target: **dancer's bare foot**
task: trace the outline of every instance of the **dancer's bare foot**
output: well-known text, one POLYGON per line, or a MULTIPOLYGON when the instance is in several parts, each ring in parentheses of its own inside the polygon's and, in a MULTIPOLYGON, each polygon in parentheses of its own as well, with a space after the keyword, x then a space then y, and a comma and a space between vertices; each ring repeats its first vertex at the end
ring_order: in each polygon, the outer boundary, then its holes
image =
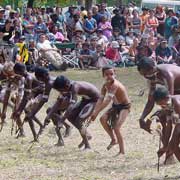
POLYGON ((107 147, 108 152, 113 146, 117 144, 118 143, 114 140, 113 139, 107 147))

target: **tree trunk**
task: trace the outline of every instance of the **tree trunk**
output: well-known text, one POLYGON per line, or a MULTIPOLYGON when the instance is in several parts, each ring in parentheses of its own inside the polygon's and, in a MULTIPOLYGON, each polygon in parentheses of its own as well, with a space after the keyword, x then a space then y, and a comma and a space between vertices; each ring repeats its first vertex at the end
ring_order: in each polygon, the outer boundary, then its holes
POLYGON ((85 3, 85 7, 87 10, 91 9, 93 2, 93 0, 86 0, 85 3))
POLYGON ((34 0, 28 0, 27 7, 29 8, 33 8, 33 6, 34 0))

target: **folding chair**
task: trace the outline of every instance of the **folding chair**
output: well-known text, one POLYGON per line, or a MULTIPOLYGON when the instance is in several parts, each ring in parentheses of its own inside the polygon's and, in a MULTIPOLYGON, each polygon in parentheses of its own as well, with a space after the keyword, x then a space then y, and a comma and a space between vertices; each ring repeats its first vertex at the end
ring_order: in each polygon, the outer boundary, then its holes
POLYGON ((79 64, 76 52, 76 47, 75 43, 62 43, 56 42, 52 45, 54 45, 59 49, 62 51, 62 55, 63 61, 70 64, 74 66, 74 69, 75 67, 80 68, 79 65, 79 64), (68 54, 64 53, 65 49, 69 49, 73 50, 74 48, 75 52, 72 52, 68 54))

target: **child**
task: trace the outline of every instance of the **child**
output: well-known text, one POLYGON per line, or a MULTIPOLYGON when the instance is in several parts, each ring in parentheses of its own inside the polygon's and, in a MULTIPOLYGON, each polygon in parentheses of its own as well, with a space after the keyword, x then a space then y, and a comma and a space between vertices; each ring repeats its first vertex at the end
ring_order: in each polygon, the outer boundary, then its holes
POLYGON ((101 90, 101 96, 98 101, 96 105, 93 113, 90 120, 94 121, 99 113, 101 111, 110 104, 111 101, 113 101, 113 105, 112 106, 108 111, 104 113, 100 119, 101 123, 103 127, 110 137, 111 141, 108 147, 107 146, 107 150, 110 150, 114 145, 118 143, 119 145, 119 151, 118 155, 122 153, 122 154, 126 153, 124 151, 124 145, 123 138, 121 134, 120 129, 122 125, 127 117, 130 111, 130 106, 131 106, 129 97, 128 96, 127 92, 123 84, 120 83, 115 77, 115 72, 113 68, 108 66, 107 66, 103 68, 102 69, 103 76, 105 80, 106 81, 101 90), (116 138, 115 139, 114 132, 116 136, 116 138))

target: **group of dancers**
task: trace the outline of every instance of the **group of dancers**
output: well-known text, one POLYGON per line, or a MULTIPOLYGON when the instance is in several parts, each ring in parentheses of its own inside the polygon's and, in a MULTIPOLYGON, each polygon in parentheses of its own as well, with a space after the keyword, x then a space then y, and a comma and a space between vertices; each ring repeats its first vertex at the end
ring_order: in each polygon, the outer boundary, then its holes
MULTIPOLYGON (((64 146, 64 138, 60 130, 65 126, 65 137, 70 136, 71 124, 78 130, 82 138, 82 140, 78 146, 79 148, 90 149, 91 147, 89 141, 92 137, 88 129, 91 122, 96 120, 100 112, 103 111, 103 113, 100 118, 102 126, 111 139, 110 144, 106 147, 109 151, 114 145, 119 144, 119 150, 118 154, 125 154, 123 137, 121 131, 121 127, 127 118, 132 105, 126 89, 124 85, 116 78, 116 74, 114 68, 110 66, 106 66, 102 68, 102 76, 105 81, 100 91, 95 85, 85 81, 73 81, 62 75, 55 77, 49 74, 48 70, 42 67, 36 67, 34 74, 27 72, 25 64, 20 63, 7 62, 0 66, 0 73, 1 85, 0 100, 2 103, 1 116, 1 131, 6 120, 7 108, 8 106, 12 108, 12 112, 11 117, 13 121, 17 125, 16 132, 18 137, 25 135, 23 127, 24 123, 28 121, 33 137, 33 141, 38 141, 47 125, 52 121, 55 127, 55 130, 58 137, 58 141, 56 145, 60 146, 64 146), (49 100, 51 89, 55 89, 59 94, 56 101, 53 106, 48 108, 46 112, 47 114, 43 122, 38 119, 37 114, 48 100, 49 100), (39 129, 37 133, 34 123, 38 123, 39 129), (103 110, 110 105, 109 109, 104 112, 103 110)), ((159 157, 166 153, 165 163, 175 155, 180 162, 180 150, 179 146, 180 140, 180 94, 180 67, 168 64, 156 65, 152 59, 145 57, 139 61, 137 68, 140 74, 145 77, 148 81, 149 94, 147 103, 139 120, 140 127, 151 134, 151 127, 152 119, 145 119, 151 112, 155 103, 161 107, 153 116, 156 116, 157 122, 161 128, 161 139, 163 146, 158 152, 159 157)))

